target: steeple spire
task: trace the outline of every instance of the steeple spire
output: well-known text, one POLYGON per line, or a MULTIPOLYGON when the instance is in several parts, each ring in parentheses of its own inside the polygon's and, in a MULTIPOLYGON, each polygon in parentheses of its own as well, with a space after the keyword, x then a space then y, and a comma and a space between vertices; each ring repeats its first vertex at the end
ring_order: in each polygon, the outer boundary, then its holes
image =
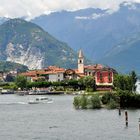
POLYGON ((78 57, 80 58, 83 58, 84 56, 82 50, 80 48, 79 53, 78 57))
POLYGON ((80 73, 84 73, 84 56, 82 50, 80 48, 78 55, 78 70, 80 73))

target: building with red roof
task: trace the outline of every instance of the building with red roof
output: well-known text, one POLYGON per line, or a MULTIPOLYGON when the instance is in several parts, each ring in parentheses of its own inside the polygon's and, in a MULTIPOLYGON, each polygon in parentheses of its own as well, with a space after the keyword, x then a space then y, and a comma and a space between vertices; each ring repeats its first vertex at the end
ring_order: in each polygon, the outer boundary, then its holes
POLYGON ((92 76, 95 80, 95 81, 97 88, 109 88, 113 86, 113 79, 114 75, 116 72, 115 70, 109 67, 107 67, 101 64, 87 65, 84 64, 84 56, 82 50, 80 50, 78 56, 78 65, 77 69, 66 69, 55 66, 50 66, 46 68, 38 70, 31 70, 27 72, 21 74, 31 79, 31 81, 37 81, 41 79, 41 80, 50 81, 62 81, 66 79, 78 79, 85 76, 92 76))

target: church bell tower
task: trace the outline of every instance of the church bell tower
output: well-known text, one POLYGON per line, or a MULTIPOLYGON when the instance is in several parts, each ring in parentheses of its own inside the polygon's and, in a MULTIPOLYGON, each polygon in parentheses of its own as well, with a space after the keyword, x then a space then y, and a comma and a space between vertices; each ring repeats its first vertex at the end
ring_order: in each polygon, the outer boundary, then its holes
POLYGON ((80 73, 84 73, 84 56, 82 50, 79 50, 78 59, 78 72, 80 73))

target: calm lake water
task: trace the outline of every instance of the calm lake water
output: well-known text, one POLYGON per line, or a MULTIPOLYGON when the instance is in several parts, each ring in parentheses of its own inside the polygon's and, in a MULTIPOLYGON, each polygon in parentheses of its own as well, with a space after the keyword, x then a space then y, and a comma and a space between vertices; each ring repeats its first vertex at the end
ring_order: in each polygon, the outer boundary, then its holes
POLYGON ((140 136, 138 130, 138 119, 140 116, 140 110, 128 110, 129 124, 128 128, 125 127, 124 110, 121 116, 118 115, 118 110, 108 110, 104 109, 96 110, 75 110, 72 104, 74 96, 65 95, 51 96, 47 96, 53 99, 54 102, 49 104, 26 104, 31 99, 36 98, 36 96, 28 96, 6 95, 0 95, 0 140, 139 140, 140 136))

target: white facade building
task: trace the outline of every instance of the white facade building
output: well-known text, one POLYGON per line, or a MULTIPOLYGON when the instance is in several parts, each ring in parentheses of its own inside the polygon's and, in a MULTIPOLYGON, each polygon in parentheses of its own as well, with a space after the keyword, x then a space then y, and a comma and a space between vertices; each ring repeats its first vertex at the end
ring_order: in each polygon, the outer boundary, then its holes
POLYGON ((64 80, 64 73, 53 73, 51 74, 50 72, 49 76, 48 81, 53 82, 60 81, 64 80))

